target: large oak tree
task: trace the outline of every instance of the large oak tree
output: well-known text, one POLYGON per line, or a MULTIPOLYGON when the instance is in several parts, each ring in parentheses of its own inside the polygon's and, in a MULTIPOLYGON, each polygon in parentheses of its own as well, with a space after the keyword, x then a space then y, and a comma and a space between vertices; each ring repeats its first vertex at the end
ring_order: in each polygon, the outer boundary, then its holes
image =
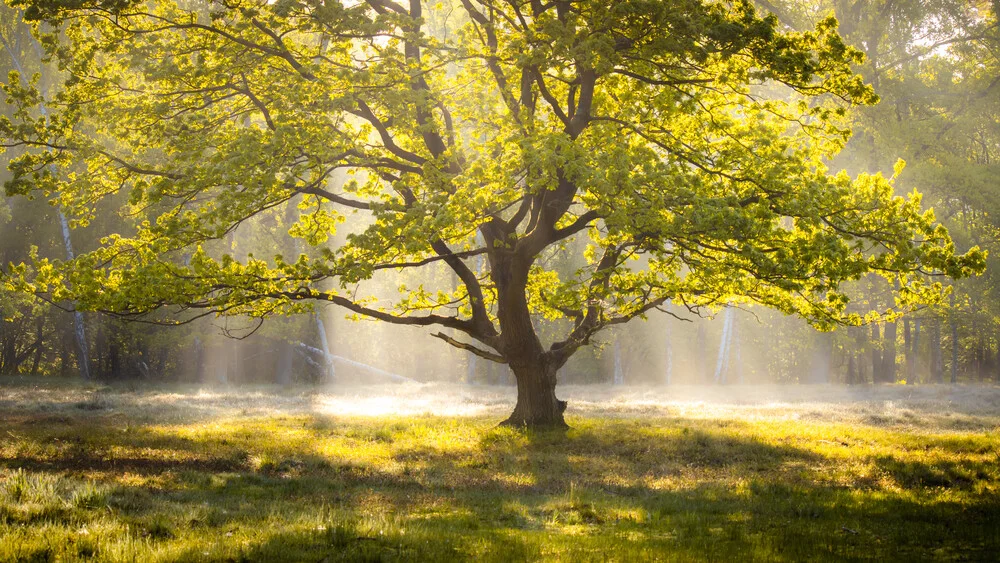
POLYGON ((446 328, 435 336, 479 356, 511 365, 519 394, 509 425, 563 425, 563 403, 555 397, 556 374, 572 354, 606 327, 626 322, 670 302, 698 310, 734 301, 763 304, 823 326, 861 321, 848 313, 841 283, 874 272, 899 281, 899 306, 939 298, 942 286, 925 282, 926 274, 967 275, 983 268, 980 251, 957 255, 947 234, 920 205, 920 197, 894 198, 891 178, 831 174, 823 163, 847 142, 846 107, 877 102, 874 91, 850 70, 861 54, 843 43, 831 18, 808 33, 781 32, 775 17, 762 17, 749 3, 688 0, 456 0, 451 2, 302 0, 136 1, 126 0, 19 0, 60 70, 60 83, 49 94, 12 78, 5 88, 17 114, 0 124, 7 146, 18 147, 9 193, 44 193, 85 223, 98 200, 127 192, 129 212, 146 218, 133 233, 109 234, 103 246, 68 263, 38 259, 32 268, 14 267, 9 284, 95 309, 132 315, 174 305, 190 311, 260 317, 297 312, 320 300, 384 322, 446 328), (247 219, 291 202, 305 210, 290 232, 315 249, 300 256, 242 260, 210 256, 199 244, 221 237, 247 219), (460 281, 455 292, 405 288, 393 303, 366 298, 359 285, 384 270, 428 268, 445 264, 460 281), (586 265, 568 274, 540 267, 540 259, 559 249, 582 249, 586 265), (532 317, 566 319, 563 338, 541 342, 532 317), (340 246, 328 242, 338 223, 355 214, 366 217, 340 246))

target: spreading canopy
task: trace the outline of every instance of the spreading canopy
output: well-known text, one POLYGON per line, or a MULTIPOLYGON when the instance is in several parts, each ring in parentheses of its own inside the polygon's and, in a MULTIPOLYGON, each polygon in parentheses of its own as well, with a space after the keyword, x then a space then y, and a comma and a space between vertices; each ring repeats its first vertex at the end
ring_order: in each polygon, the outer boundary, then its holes
POLYGON ((764 304, 823 326, 861 320, 845 312, 848 299, 838 287, 873 272, 899 282, 901 304, 934 299, 942 292, 925 274, 961 277, 982 270, 982 252, 957 253, 946 232, 920 204, 919 194, 895 198, 891 178, 832 174, 823 163, 847 142, 846 107, 877 102, 874 92, 850 68, 861 56, 841 40, 832 17, 806 33, 784 32, 745 1, 709 3, 698 0, 463 0, 459 1, 217 0, 207 1, 19 0, 59 69, 47 86, 12 75, 4 89, 17 112, 0 122, 0 133, 17 152, 8 193, 43 193, 84 224, 100 200, 113 199, 138 219, 134 233, 109 233, 102 246, 68 263, 39 259, 33 268, 13 268, 10 284, 95 309, 134 315, 172 304, 199 311, 260 317, 299 311, 319 299, 389 323, 450 327, 442 339, 494 360, 559 366, 600 329, 644 314, 670 300, 696 309, 736 300, 764 304), (298 256, 238 260, 202 251, 201 243, 224 236, 244 221, 289 204, 303 209, 289 232, 313 249, 298 256), (460 280, 455 291, 410 288, 392 302, 368 299, 357 286, 383 270, 428 268, 445 263, 460 280), (571 319, 564 337, 543 348, 533 329, 530 315, 571 319), (570 269, 542 268, 539 259, 555 252, 582 254, 570 269), (346 218, 354 227, 341 245, 329 238, 346 218))

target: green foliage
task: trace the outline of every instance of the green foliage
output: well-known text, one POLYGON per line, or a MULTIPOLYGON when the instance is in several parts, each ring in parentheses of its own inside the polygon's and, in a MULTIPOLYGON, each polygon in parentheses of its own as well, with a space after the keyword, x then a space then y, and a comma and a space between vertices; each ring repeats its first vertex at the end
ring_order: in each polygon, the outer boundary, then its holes
POLYGON ((76 301, 84 308, 133 314, 172 305, 210 314, 266 316, 307 311, 313 300, 326 300, 382 321, 455 328, 507 356, 523 351, 517 330, 531 314, 574 321, 547 351, 558 366, 602 328, 642 315, 669 300, 700 309, 742 300, 802 316, 821 328, 875 318, 851 311, 841 285, 873 272, 901 284, 889 313, 939 301, 944 289, 923 273, 963 277, 983 271, 985 255, 975 247, 961 255, 917 194, 895 197, 893 180, 878 174, 832 174, 825 164, 849 139, 848 109, 879 99, 852 67, 864 58, 838 36, 836 19, 824 18, 809 32, 782 32, 775 17, 761 17, 748 2, 708 3, 694 0, 548 3, 368 3, 240 1, 221 4, 22 1, 27 16, 45 22, 42 43, 59 66, 61 82, 49 91, 13 76, 3 88, 16 112, 0 121, 0 135, 24 150, 11 160, 8 193, 41 193, 85 225, 95 217, 94 202, 127 193, 122 209, 137 219, 133 230, 110 231, 99 247, 68 262, 35 257, 33 269, 12 268, 6 287, 76 301), (293 203, 302 213, 287 231, 311 249, 269 259, 211 251, 205 247, 252 218, 293 203), (443 289, 407 283, 397 300, 380 300, 363 288, 379 271, 419 267, 446 262, 462 283, 443 289), (564 247, 577 252, 572 271, 536 267, 540 257, 564 247), (329 245, 339 224, 358 216, 341 244, 329 245), (485 253, 485 271, 473 271, 468 262, 485 253))

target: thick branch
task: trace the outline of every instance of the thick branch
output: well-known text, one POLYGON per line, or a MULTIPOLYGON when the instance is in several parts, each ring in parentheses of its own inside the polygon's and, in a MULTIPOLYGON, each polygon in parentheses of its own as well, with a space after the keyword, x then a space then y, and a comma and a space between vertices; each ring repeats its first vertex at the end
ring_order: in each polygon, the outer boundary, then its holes
POLYGON ((599 212, 593 210, 589 210, 577 218, 574 222, 567 226, 560 229, 556 229, 553 233, 554 237, 552 242, 556 242, 567 238, 589 227, 592 221, 600 218, 599 212))
POLYGON ((330 302, 361 315, 392 324, 415 326, 429 326, 438 325, 455 329, 476 337, 476 332, 470 321, 458 318, 432 314, 419 316, 401 316, 363 306, 345 297, 331 293, 324 292, 318 293, 313 292, 306 294, 289 292, 280 295, 297 299, 310 297, 330 302))
POLYGON ((488 360, 503 364, 507 364, 507 360, 502 356, 496 353, 484 350, 473 345, 456 340, 442 333, 439 332, 431 335, 443 340, 449 344, 457 348, 468 351, 478 356, 488 360))
POLYGON ((472 311, 472 323, 478 331, 478 336, 482 338, 495 336, 496 332, 485 306, 485 301, 481 286, 476 275, 447 245, 443 240, 437 239, 430 244, 432 248, 456 274, 466 287, 472 311))
POLYGON ((419 165, 423 165, 426 161, 426 159, 412 152, 405 150, 397 145, 384 122, 377 117, 367 103, 362 100, 357 100, 358 110, 349 112, 369 122, 376 130, 379 134, 385 148, 398 157, 419 165))
POLYGON ((347 198, 315 186, 309 186, 305 187, 293 187, 292 189, 299 193, 313 195, 344 206, 356 209, 367 210, 371 210, 371 204, 367 202, 359 201, 347 198))
POLYGON ((591 112, 597 77, 596 73, 590 69, 583 69, 580 74, 580 90, 575 112, 572 118, 567 125, 567 132, 574 139, 579 136, 590 122, 591 112))
POLYGON ((378 13, 385 14, 389 11, 391 11, 401 15, 408 15, 407 11, 401 6, 390 0, 366 0, 369 5, 378 13))
POLYGON ((593 294, 606 293, 610 283, 611 273, 618 264, 621 253, 621 248, 616 246, 608 246, 605 250, 603 255, 595 270, 589 289, 588 305, 584 314, 578 317, 577 324, 565 340, 553 344, 550 349, 550 353, 557 354, 559 358, 566 359, 578 348, 589 341, 590 337, 603 326, 602 320, 603 308, 593 294))

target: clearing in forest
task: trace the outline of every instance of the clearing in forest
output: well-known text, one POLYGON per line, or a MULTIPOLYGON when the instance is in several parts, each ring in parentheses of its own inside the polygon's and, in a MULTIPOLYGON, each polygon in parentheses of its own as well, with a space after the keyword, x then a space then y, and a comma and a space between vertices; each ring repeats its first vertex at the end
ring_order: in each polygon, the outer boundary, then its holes
POLYGON ((147 389, 0 378, 0 561, 91 560, 103 561, 564 560, 713 560, 990 559, 1000 550, 1000 388, 943 386, 655 388, 566 387, 559 394, 570 400, 568 433, 543 433, 494 427, 515 400, 512 389, 417 385, 322 390, 261 388, 218 389, 172 386, 147 389))

